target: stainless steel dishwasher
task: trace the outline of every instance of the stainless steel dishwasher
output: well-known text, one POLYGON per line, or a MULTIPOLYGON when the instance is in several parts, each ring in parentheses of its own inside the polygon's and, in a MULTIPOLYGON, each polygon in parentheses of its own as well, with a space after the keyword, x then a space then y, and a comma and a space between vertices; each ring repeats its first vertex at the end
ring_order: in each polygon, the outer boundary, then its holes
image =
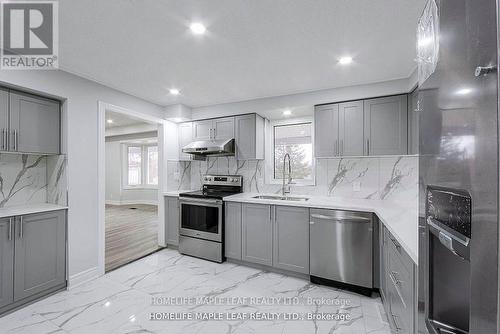
POLYGON ((310 278, 313 283, 332 285, 356 290, 365 294, 370 294, 373 288, 373 234, 374 226, 372 213, 347 211, 319 209, 310 209, 310 278))

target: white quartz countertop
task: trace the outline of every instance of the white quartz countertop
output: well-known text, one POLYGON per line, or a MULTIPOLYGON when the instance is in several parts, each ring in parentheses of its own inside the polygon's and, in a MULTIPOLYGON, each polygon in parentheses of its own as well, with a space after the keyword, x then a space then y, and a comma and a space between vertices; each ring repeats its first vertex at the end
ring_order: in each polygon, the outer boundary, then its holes
POLYGON ((64 206, 46 203, 41 203, 39 204, 17 205, 8 207, 0 208, 0 218, 16 216, 45 212, 68 209, 64 206))
POLYGON ((223 198, 224 201, 263 204, 267 204, 302 207, 330 209, 349 210, 371 212, 375 213, 379 219, 387 228, 405 250, 415 263, 418 263, 418 205, 417 200, 413 203, 382 200, 358 199, 351 199, 336 197, 313 196, 297 195, 288 195, 295 197, 305 197, 310 199, 302 202, 277 200, 259 199, 252 198, 255 196, 264 195, 277 195, 274 194, 242 193, 223 198))

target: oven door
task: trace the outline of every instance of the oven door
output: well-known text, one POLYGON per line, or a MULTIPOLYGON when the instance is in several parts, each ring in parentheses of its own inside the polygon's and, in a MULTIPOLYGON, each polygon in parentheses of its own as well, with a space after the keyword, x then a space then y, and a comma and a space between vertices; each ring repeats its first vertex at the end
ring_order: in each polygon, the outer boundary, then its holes
POLYGON ((223 209, 222 200, 214 199, 186 198, 180 197, 180 218, 179 235, 188 236, 213 241, 222 242, 222 225, 223 209))

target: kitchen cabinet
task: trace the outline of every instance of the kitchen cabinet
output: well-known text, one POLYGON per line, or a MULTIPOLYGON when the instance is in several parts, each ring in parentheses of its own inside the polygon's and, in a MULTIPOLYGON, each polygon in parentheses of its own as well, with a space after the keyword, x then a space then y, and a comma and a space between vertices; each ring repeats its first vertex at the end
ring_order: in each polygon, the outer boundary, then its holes
POLYGON ((9 126, 9 95, 8 91, 4 89, 0 89, 0 151, 6 151, 10 148, 8 146, 9 126))
POLYGON ((259 160, 264 159, 265 133, 265 126, 264 119, 260 116, 256 114, 249 114, 247 115, 235 116, 235 134, 236 156, 236 160, 259 160))
POLYGON ((178 246, 179 240, 179 201, 178 197, 174 196, 165 196, 164 198, 165 202, 164 206, 165 210, 166 230, 167 235, 165 239, 167 243, 167 245, 178 246))
POLYGON ((364 103, 364 131, 366 150, 366 155, 372 156, 381 155, 402 155, 407 154, 407 145, 408 141, 407 132, 407 95, 395 96, 365 100, 364 103))
POLYGON ((272 246, 273 242, 273 220, 271 206, 269 205, 242 203, 242 260, 254 263, 271 266, 273 265, 273 250, 272 246))
POLYGON ((15 256, 14 291, 14 300, 17 301, 57 286, 64 285, 66 280, 66 273, 65 269, 66 259, 66 232, 65 211, 54 211, 45 213, 33 214, 17 217, 16 222, 15 256))
POLYGON ((291 271, 309 274, 309 208, 285 206, 274 206, 273 259, 273 265, 274 267, 291 271))
POLYGON ((339 104, 331 104, 329 105, 316 106, 314 114, 314 127, 315 131, 314 133, 315 139, 314 143, 315 155, 316 158, 323 158, 337 156, 338 154, 338 140, 339 104))
POLYGON ((338 133, 339 137, 339 146, 338 150, 340 156, 361 156, 365 154, 364 147, 364 116, 363 101, 356 101, 339 104, 339 114, 338 119, 339 125, 339 129, 338 133))
POLYGON ((13 223, 12 218, 1 218, 0 221, 0 309, 4 306, 12 303, 13 301, 14 259, 13 223))
POLYGON ((419 154, 419 117, 420 103, 418 97, 418 87, 408 97, 408 154, 419 154))
POLYGON ((10 134, 9 147, 9 151, 14 151, 31 153, 54 154, 59 154, 60 150, 60 104, 53 100, 46 99, 36 96, 23 93, 19 93, 11 91, 9 95, 9 128, 10 134))
POLYGON ((228 117, 224 118, 220 118, 197 121, 193 122, 193 140, 196 141, 219 140, 225 140, 234 138, 234 117, 228 117))
POLYGON ((193 141, 192 136, 193 138, 193 129, 192 122, 185 122, 187 123, 183 123, 179 124, 178 128, 179 152, 179 160, 191 160, 191 155, 182 152, 182 148, 187 145, 193 141))
POLYGON ((381 253, 381 293, 385 309, 389 319, 390 324, 394 331, 401 333, 415 333, 416 329, 416 321, 417 299, 416 288, 417 267, 395 238, 391 234, 384 226, 382 234, 381 253))
POLYGON ((242 207, 241 203, 231 202, 225 202, 225 237, 224 235, 225 242, 225 257, 240 260, 242 259, 242 220, 241 222, 242 214, 242 207))

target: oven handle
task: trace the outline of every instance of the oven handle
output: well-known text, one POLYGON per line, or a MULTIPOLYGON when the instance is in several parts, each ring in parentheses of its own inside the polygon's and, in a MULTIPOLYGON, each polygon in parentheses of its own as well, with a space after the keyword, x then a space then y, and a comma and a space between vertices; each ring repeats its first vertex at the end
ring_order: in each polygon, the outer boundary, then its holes
POLYGON ((180 204, 184 203, 189 204, 201 204, 199 205, 210 204, 220 206, 222 205, 223 201, 218 199, 211 199, 191 198, 186 198, 182 197, 181 199, 180 197, 180 204))

